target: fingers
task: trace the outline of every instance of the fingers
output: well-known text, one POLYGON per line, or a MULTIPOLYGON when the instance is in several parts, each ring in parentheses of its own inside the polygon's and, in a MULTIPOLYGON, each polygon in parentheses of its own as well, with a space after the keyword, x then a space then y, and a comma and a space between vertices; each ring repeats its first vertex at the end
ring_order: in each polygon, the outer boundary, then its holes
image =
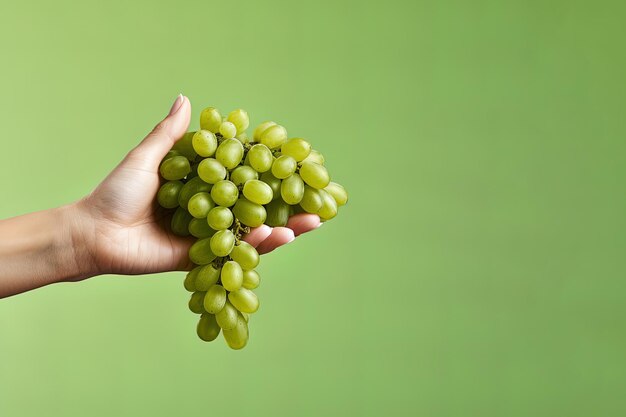
POLYGON ((261 254, 268 253, 281 246, 285 244, 289 243, 295 239, 294 231, 285 227, 274 227, 272 231, 269 237, 268 237, 257 246, 257 251, 261 254))
POLYGON ((302 214, 297 214, 289 218, 286 226, 293 230, 295 237, 315 229, 321 225, 320 219, 318 215, 313 214, 301 213, 302 214))
POLYGON ((243 240, 255 247, 256 247, 262 242, 269 237, 272 232, 272 228, 266 225, 261 225, 261 226, 254 228, 245 236, 243 240))
POLYGON ((162 159, 171 148, 186 132, 190 122, 191 110, 191 106, 187 97, 179 94, 165 119, 160 122, 128 156, 129 163, 133 164, 133 168, 155 171, 158 167, 162 159))

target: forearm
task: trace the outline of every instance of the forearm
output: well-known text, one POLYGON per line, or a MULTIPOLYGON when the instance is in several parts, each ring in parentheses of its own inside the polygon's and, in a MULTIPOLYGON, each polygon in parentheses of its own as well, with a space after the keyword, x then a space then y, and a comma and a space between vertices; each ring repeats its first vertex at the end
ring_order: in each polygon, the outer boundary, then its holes
POLYGON ((12 295, 57 282, 82 279, 90 275, 91 267, 89 249, 84 243, 81 232, 79 211, 75 205, 70 205, 59 208, 29 214, 5 220, 0 220, 0 298, 12 295))

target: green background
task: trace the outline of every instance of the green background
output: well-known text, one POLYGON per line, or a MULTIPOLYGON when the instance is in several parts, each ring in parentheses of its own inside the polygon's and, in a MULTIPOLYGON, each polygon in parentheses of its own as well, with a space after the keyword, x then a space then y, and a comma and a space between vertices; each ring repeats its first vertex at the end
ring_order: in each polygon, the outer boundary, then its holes
POLYGON ((195 337, 195 317, 187 309, 181 272, 141 277, 100 277, 77 283, 55 285, 0 301, 0 416, 384 416, 614 416, 626 414, 626 255, 625 191, 626 111, 626 8, 616 1, 319 1, 313 2, 59 1, 0 2, 0 115, 2 148, 0 218, 61 205, 86 195, 163 115, 179 91, 191 97, 195 127, 201 107, 246 108, 255 124, 271 118, 287 126, 291 134, 307 137, 325 154, 332 176, 350 190, 351 201, 334 221, 262 259, 261 309, 252 322, 251 341, 245 351, 231 352, 222 340, 206 345, 195 337))

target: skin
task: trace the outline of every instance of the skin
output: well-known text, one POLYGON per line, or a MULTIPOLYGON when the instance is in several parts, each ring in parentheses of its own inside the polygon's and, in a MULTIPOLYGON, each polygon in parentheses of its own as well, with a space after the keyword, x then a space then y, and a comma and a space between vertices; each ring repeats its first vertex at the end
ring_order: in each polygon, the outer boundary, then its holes
MULTIPOLYGON (((38 212, 0 221, 0 297, 5 297, 57 282, 76 281, 103 274, 137 275, 171 271, 182 271, 191 269, 187 253, 194 239, 175 236, 168 230, 169 214, 154 202, 160 183, 158 171, 160 162, 176 141, 184 135, 190 123, 191 105, 188 99, 181 95, 175 101, 167 117, 154 128, 89 195, 78 201, 63 207, 38 212)), ((286 227, 271 228, 265 225, 252 230, 244 239, 257 248, 262 255, 294 240, 296 236, 320 227, 319 216, 308 214, 299 214, 292 217, 286 227)))

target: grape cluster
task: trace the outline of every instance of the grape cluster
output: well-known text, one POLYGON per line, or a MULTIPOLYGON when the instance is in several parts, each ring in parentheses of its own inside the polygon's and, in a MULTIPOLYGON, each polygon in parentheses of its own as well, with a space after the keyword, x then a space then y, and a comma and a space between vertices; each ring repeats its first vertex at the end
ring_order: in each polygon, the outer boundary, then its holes
POLYGON ((322 154, 312 149, 310 144, 302 138, 289 138, 285 127, 271 121, 262 123, 254 129, 252 138, 248 138, 249 116, 244 110, 238 109, 231 112, 224 119, 217 109, 210 107, 201 111, 200 130, 188 133, 176 143, 161 162, 160 173, 165 181, 158 191, 157 200, 163 208, 175 210, 171 222, 172 233, 182 236, 192 235, 197 239, 189 251, 189 257, 195 266, 187 275, 184 282, 184 288, 192 293, 189 303, 190 311, 201 315, 197 328, 197 334, 203 341, 213 341, 222 332, 227 343, 232 349, 241 349, 247 344, 249 315, 259 310, 259 301, 253 290, 259 286, 260 278, 256 271, 260 258, 255 248, 241 239, 252 228, 265 224, 269 226, 285 226, 291 215, 302 212, 318 214, 323 222, 336 216, 338 208, 347 202, 347 193, 341 185, 331 182, 322 154))

